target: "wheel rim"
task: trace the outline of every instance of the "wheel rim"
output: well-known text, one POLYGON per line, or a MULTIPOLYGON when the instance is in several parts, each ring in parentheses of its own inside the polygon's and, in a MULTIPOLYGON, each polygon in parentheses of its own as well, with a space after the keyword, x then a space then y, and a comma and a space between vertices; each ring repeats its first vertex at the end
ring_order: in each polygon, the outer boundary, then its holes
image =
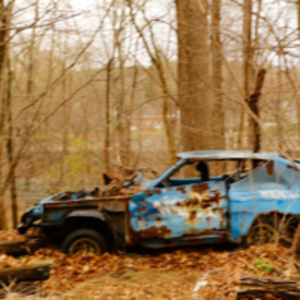
POLYGON ((256 244, 273 243, 275 242, 276 232, 274 228, 270 225, 266 224, 257 224, 251 229, 247 237, 247 243, 250 244, 256 244))
POLYGON ((91 239, 87 238, 80 238, 73 242, 70 247, 69 252, 72 255, 76 253, 81 251, 83 252, 87 252, 101 255, 101 250, 99 245, 98 244, 98 243, 91 239))

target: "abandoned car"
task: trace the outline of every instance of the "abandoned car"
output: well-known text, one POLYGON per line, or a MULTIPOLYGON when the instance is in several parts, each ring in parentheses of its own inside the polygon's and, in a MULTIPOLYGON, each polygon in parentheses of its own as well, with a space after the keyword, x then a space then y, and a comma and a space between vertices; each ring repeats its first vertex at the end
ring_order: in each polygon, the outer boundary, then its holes
POLYGON ((155 180, 142 181, 138 190, 134 181, 117 187, 96 189, 91 192, 72 193, 72 192, 58 194, 42 200, 22 215, 22 222, 18 228, 20 233, 25 233, 28 228, 35 227, 50 238, 60 242, 63 252, 71 254, 83 250, 90 251, 100 254, 115 249, 138 246, 152 248, 225 242, 244 243, 271 242, 280 234, 280 238, 291 239, 300 210, 300 174, 297 161, 292 162, 275 153, 257 153, 242 151, 195 151, 177 154, 178 162, 155 180))

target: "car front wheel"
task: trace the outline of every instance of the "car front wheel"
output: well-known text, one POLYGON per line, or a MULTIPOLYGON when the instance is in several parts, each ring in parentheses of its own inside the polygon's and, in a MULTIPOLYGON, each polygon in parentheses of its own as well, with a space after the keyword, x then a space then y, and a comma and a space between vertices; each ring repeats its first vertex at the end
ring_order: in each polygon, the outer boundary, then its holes
POLYGON ((93 254, 101 255, 109 251, 109 247, 107 242, 105 238, 98 232, 94 230, 90 229, 79 229, 72 232, 67 236, 63 242, 62 247, 62 252, 71 255, 81 251, 84 252, 95 253, 93 254))

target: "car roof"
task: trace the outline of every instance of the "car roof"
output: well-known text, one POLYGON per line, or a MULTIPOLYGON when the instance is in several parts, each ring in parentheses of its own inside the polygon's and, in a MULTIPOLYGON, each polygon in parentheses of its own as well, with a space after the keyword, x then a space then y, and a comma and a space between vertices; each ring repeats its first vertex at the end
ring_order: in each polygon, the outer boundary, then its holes
POLYGON ((237 150, 204 150, 200 151, 192 151, 179 153, 176 157, 179 159, 190 159, 201 160, 218 159, 222 160, 231 159, 257 159, 268 160, 277 158, 280 156, 276 153, 272 152, 262 152, 256 153, 251 151, 237 150))

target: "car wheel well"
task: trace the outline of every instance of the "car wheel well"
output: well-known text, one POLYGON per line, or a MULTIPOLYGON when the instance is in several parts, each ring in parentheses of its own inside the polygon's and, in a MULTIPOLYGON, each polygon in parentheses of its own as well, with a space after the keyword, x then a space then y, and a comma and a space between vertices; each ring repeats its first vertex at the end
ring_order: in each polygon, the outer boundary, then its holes
POLYGON ((83 229, 85 228, 94 230, 102 234, 109 244, 110 248, 114 247, 115 243, 114 236, 112 231, 108 224, 101 220, 96 218, 86 217, 71 217, 66 220, 63 226, 65 232, 65 236, 69 235, 72 232, 79 229, 83 229))
POLYGON ((280 222, 282 219, 284 215, 280 212, 276 211, 271 211, 271 212, 259 214, 253 221, 251 227, 260 223, 269 223, 274 225, 277 227, 278 227, 280 222))
POLYGON ((270 211, 272 212, 264 213, 263 213, 257 216, 253 221, 251 226, 258 224, 260 222, 266 222, 268 223, 273 222, 274 225, 277 222, 278 225, 280 225, 280 222, 286 223, 291 222, 295 223, 295 221, 300 221, 300 215, 289 213, 284 214, 284 213, 276 211, 270 211))
POLYGON ((265 213, 261 214, 256 217, 251 226, 250 229, 257 225, 261 223, 266 224, 271 226, 278 232, 278 236, 280 241, 286 244, 291 244, 292 241, 294 237, 296 230, 300 223, 300 215, 292 214, 290 213, 286 214, 276 211, 271 211, 273 212, 265 213))

